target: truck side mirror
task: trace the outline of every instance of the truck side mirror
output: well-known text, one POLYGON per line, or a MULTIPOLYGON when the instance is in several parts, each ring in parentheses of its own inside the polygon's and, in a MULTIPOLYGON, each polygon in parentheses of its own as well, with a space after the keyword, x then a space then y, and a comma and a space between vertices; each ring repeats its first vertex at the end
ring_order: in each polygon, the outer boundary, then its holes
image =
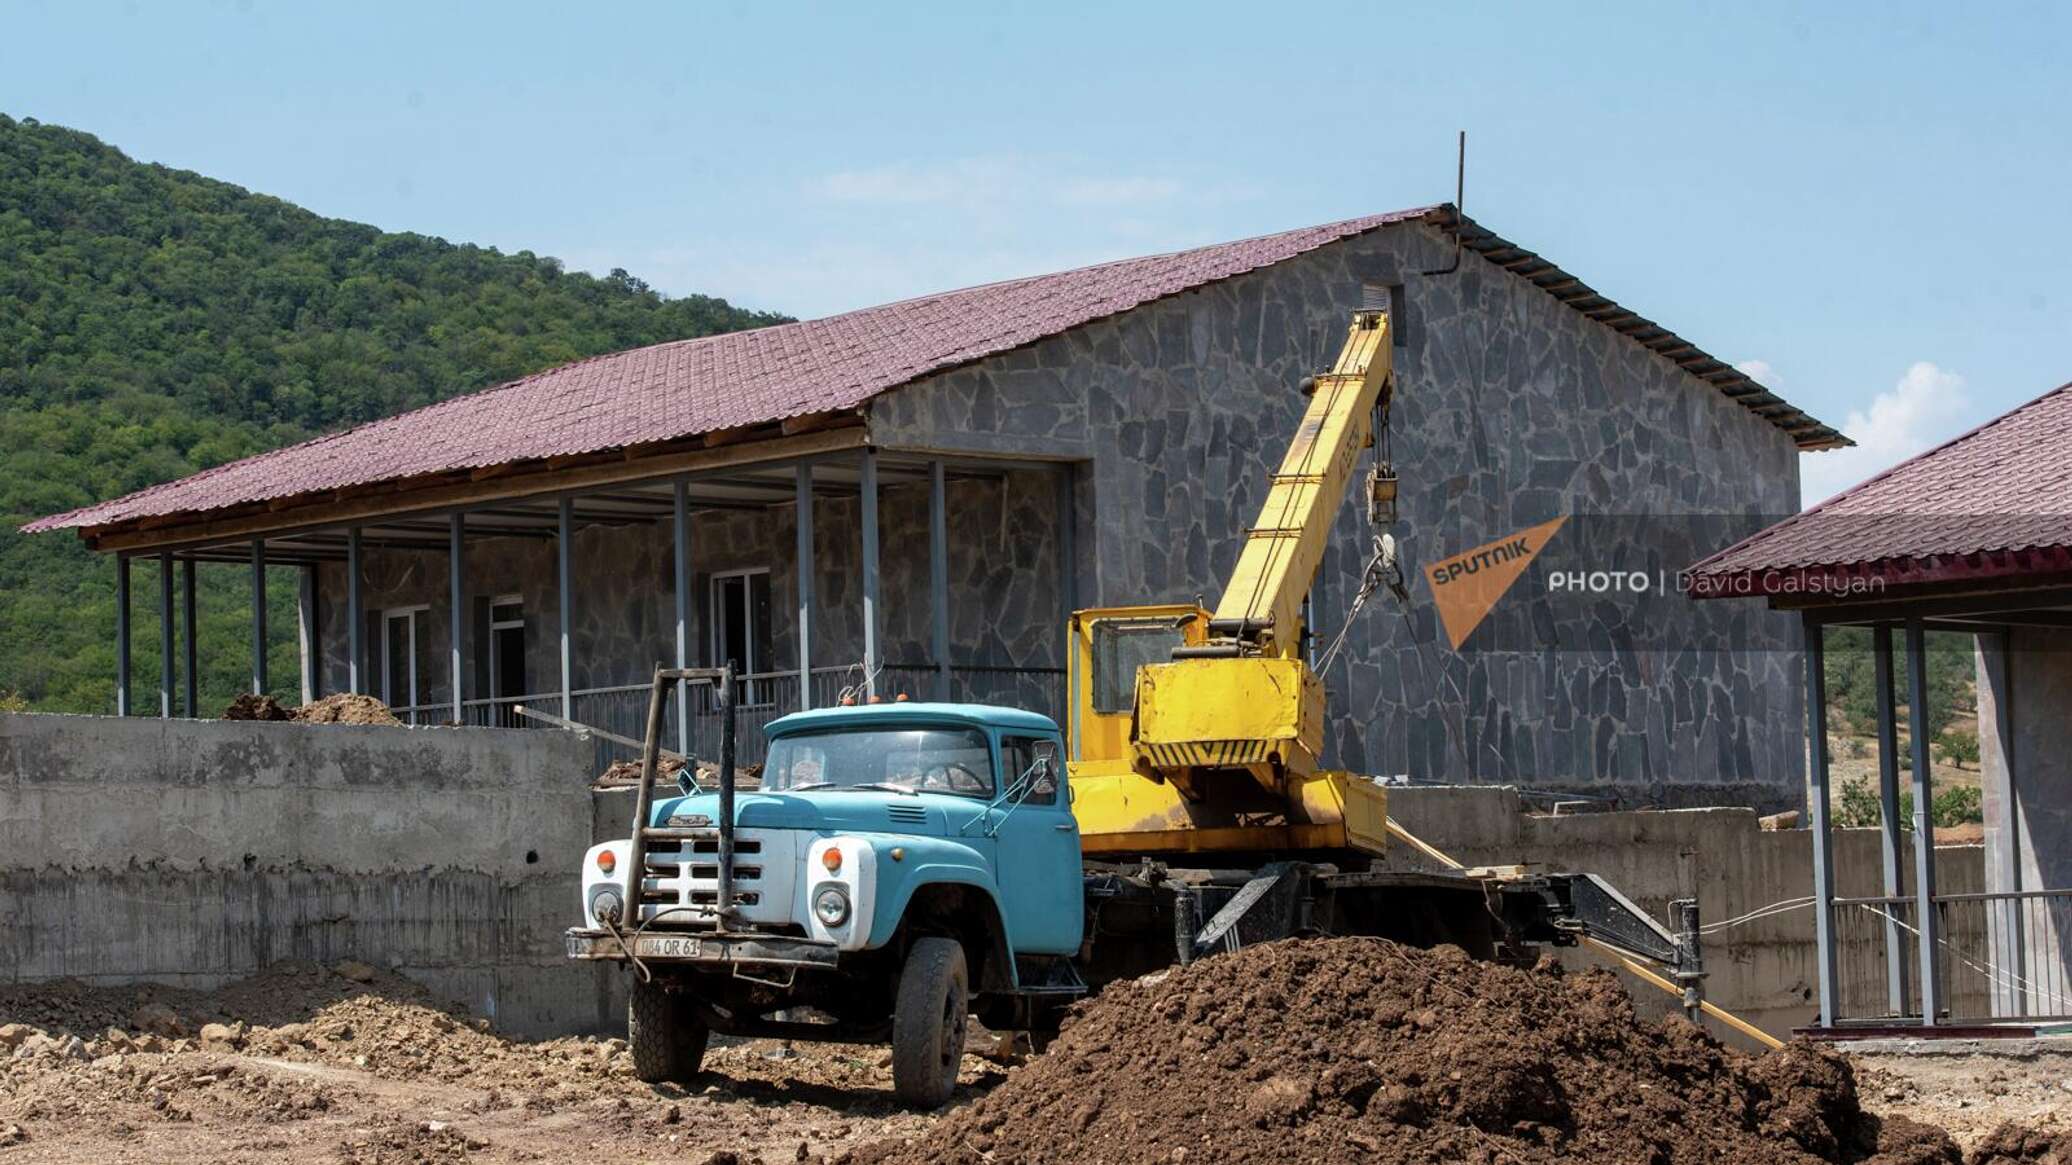
POLYGON ((1050 757, 1044 756, 1036 758, 1031 784, 1031 795, 1038 797, 1051 797, 1055 795, 1057 787, 1056 777, 1050 757))

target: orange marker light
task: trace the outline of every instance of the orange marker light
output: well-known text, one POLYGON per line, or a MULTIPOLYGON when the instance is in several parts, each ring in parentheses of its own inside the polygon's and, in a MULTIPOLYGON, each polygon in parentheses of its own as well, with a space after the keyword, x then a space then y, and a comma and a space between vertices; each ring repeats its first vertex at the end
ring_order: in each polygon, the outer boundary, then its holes
POLYGON ((616 864, 615 856, 611 850, 604 850, 599 852, 596 859, 596 865, 601 872, 608 875, 614 871, 616 864))
POLYGON ((830 873, 838 873, 842 866, 843 860, 841 851, 835 847, 829 847, 823 851, 821 858, 824 868, 830 873))

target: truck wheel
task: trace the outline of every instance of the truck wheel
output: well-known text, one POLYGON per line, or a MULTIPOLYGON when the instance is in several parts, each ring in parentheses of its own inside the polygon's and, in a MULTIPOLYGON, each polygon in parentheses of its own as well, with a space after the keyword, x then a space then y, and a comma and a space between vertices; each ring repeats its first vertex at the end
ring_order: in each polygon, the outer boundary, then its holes
POLYGON ((687 1082, 699 1072, 709 1038, 709 1029, 695 1017, 681 995, 665 991, 660 984, 636 982, 631 987, 628 1011, 628 1043, 637 1079, 647 1083, 687 1082))
POLYGON ((955 939, 923 936, 913 943, 900 974, 893 1020, 892 1061, 895 1093, 901 1100, 917 1106, 936 1107, 948 1100, 955 1086, 964 1043, 968 1002, 967 969, 963 949, 955 939))

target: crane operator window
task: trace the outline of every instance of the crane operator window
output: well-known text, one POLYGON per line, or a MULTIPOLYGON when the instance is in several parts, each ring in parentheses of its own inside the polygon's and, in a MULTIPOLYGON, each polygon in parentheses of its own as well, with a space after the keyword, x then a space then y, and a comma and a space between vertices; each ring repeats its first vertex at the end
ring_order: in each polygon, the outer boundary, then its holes
POLYGON ((1118 621, 1096 622, 1092 636, 1092 690, 1093 710, 1103 715, 1133 711, 1137 670, 1144 664, 1170 662, 1174 649, 1184 644, 1181 629, 1172 621, 1118 621))

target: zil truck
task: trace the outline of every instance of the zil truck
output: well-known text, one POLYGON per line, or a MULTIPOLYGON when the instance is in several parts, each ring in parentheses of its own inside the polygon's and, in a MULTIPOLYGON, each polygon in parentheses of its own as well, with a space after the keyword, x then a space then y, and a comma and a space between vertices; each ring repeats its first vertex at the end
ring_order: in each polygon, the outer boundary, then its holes
MULTIPOLYGON (((1535 874, 1517 866, 1429 873, 1376 867, 1396 830, 1379 780, 1321 767, 1324 690, 1308 661, 1302 604, 1359 456, 1385 428, 1391 389, 1387 314, 1361 311, 1333 368, 1304 380, 1305 414, 1219 603, 1108 608, 1075 612, 1068 630, 1068 725, 1010 706, 863 700, 787 715, 767 725, 768 752, 757 788, 736 790, 733 759, 735 682, 731 668, 657 671, 629 835, 594 846, 583 859, 582 924, 566 935, 570 958, 619 962, 631 976, 627 1040, 640 1079, 682 1081, 697 1073, 711 1034, 890 1044, 895 1092, 912 1105, 937 1106, 953 1091, 969 1015, 990 1028, 1045 1037, 1070 1003, 1106 983, 1260 942, 1301 934, 1375 935, 1424 946, 1450 941, 1486 959, 1529 960, 1540 946, 1590 941, 1665 966, 1695 1009, 1701 976, 1694 906, 1673 934, 1592 874, 1535 874), (717 788, 700 788, 683 766, 673 793, 657 791, 664 709, 677 683, 711 683, 724 716, 717 788)), ((1371 520, 1392 522, 1395 473, 1380 455, 1365 482, 1371 520)), ((1392 543, 1384 531, 1352 613, 1393 571, 1392 543)))

